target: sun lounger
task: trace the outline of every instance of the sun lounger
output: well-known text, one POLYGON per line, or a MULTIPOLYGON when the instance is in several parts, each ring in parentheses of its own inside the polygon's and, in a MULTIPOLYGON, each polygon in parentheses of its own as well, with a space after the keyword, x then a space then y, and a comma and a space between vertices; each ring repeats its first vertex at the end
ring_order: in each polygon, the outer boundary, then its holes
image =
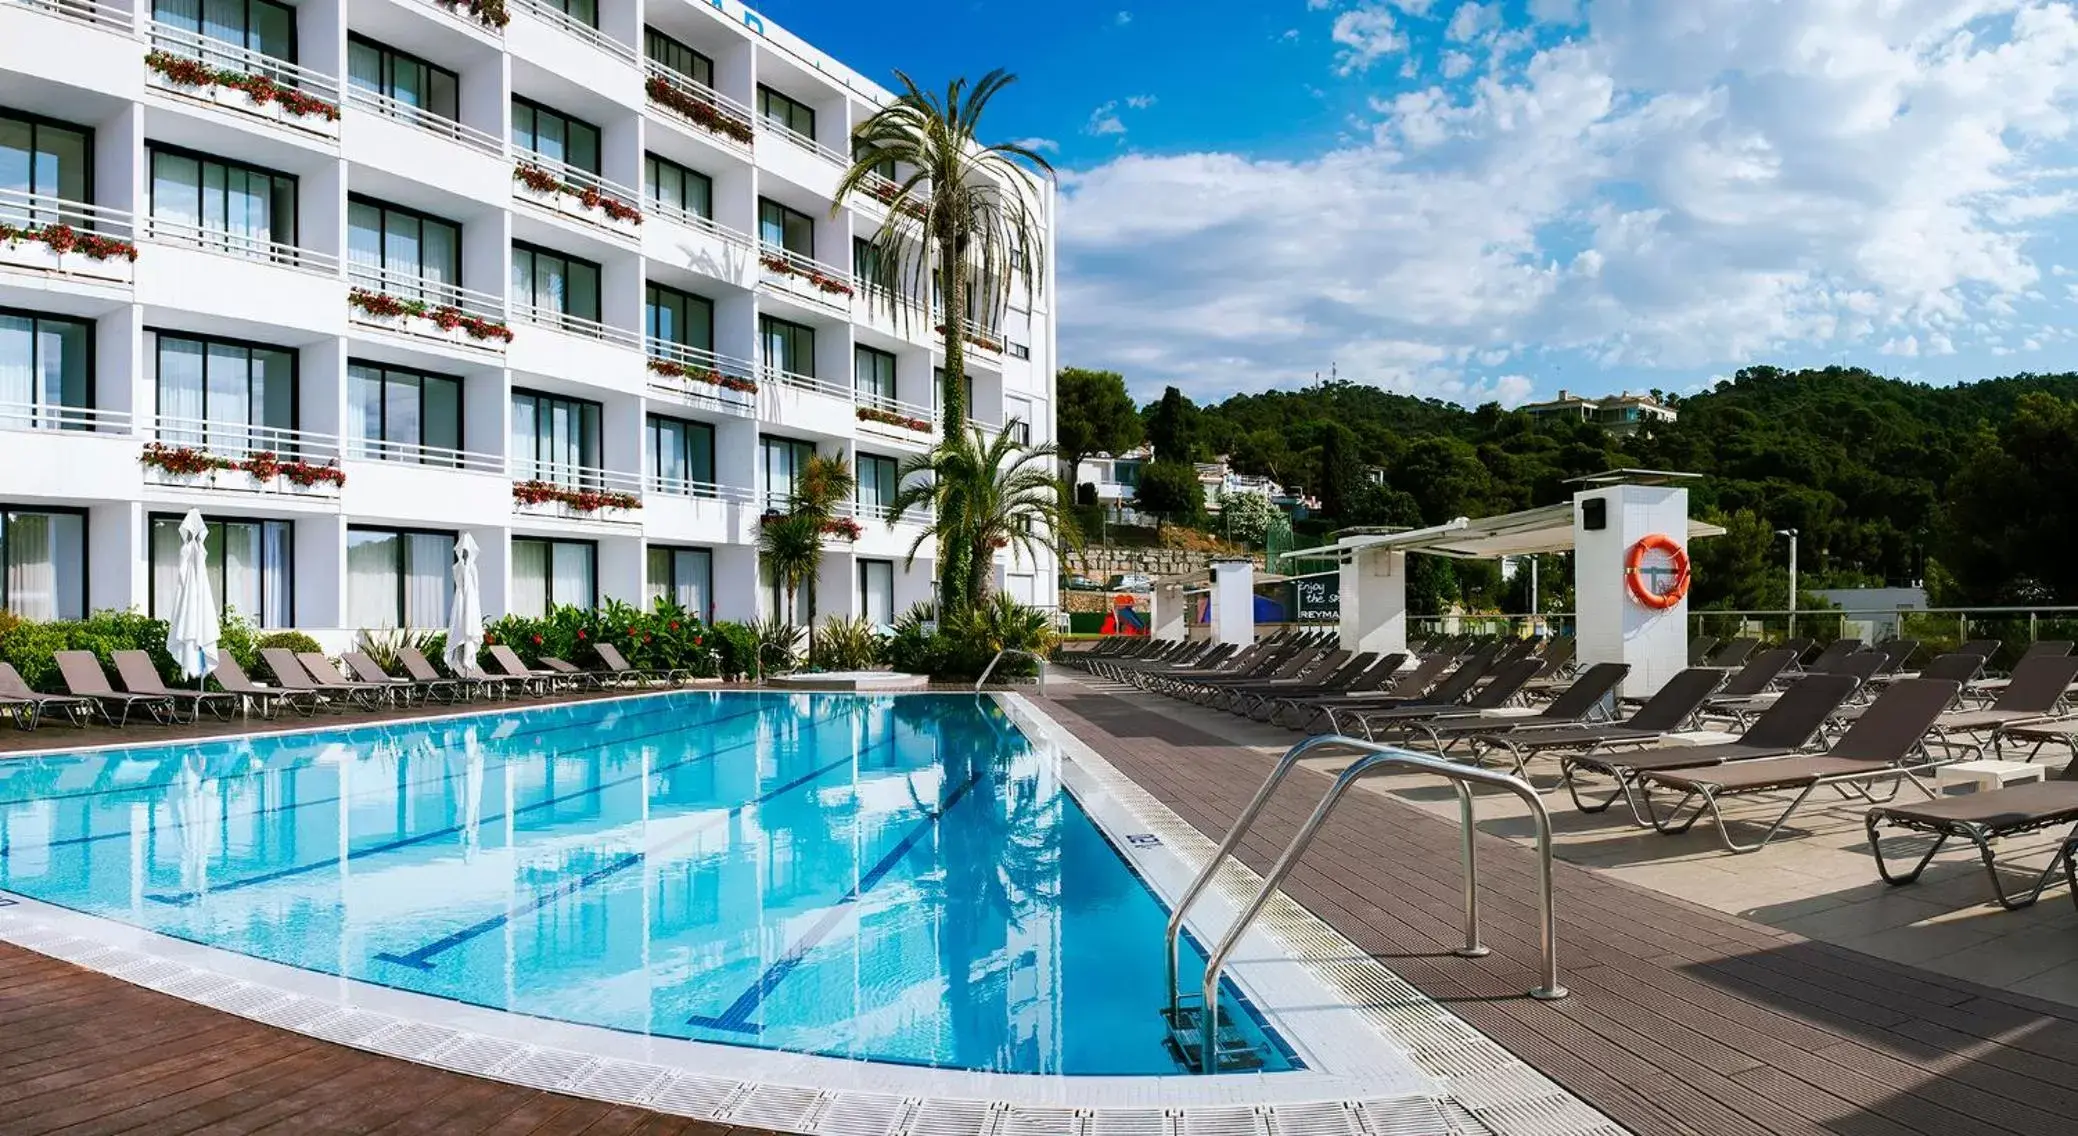
POLYGON ((91 651, 64 650, 55 652, 54 658, 69 694, 92 701, 106 723, 119 728, 127 725, 132 709, 143 708, 156 722, 171 722, 175 716, 175 703, 170 697, 118 692, 110 685, 98 657, 91 651), (120 709, 120 718, 112 711, 120 709))
POLYGON ((1613 723, 1517 726, 1512 729, 1477 733, 1470 739, 1476 760, 1484 761, 1487 754, 1499 749, 1508 753, 1514 775, 1527 777, 1526 763, 1530 758, 1550 753, 1584 753, 1649 744, 1687 725, 1709 694, 1724 680, 1722 670, 1698 667, 1681 671, 1627 718, 1613 723))
POLYGON ((1860 638, 1843 637, 1835 640, 1822 649, 1817 656, 1793 669, 1800 673, 1817 672, 1825 672, 1849 656, 1862 650, 1864 645, 1860 638))
POLYGON ((1691 667, 1704 665, 1711 652, 1720 641, 1715 637, 1700 635, 1691 639, 1689 643, 1687 665, 1691 667))
POLYGON ((1303 688, 1279 693, 1258 703, 1252 714, 1256 719, 1293 728, 1303 728, 1320 713, 1320 706, 1332 700, 1377 693, 1406 663, 1406 655, 1394 651, 1376 659, 1338 689, 1324 683, 1321 688, 1303 688), (1294 712, 1302 714, 1303 720, 1294 722, 1287 717, 1294 712))
POLYGON ((2005 690, 1989 709, 1954 711, 1943 715, 1932 728, 1937 744, 1951 752, 1982 753, 1987 737, 1992 745, 1998 745, 2000 727, 2053 717, 2073 679, 2078 677, 2078 657, 2041 655, 2017 665, 2005 690))
POLYGON ((1611 694, 1630 672, 1629 664, 1601 663, 1587 667, 1572 684, 1537 713, 1514 718, 1481 718, 1473 721, 1457 714, 1404 723, 1397 732, 1405 739, 1426 741, 1429 750, 1439 756, 1447 756, 1459 742, 1467 742, 1476 737, 1491 737, 1518 729, 1544 727, 1578 722, 1609 704, 1611 694))
POLYGON ((351 678, 339 671, 327 656, 320 652, 297 652, 295 656, 312 678, 323 686, 341 689, 361 689, 367 694, 381 701, 392 701, 409 691, 410 685, 384 675, 379 679, 372 680, 351 678))
POLYGON ((1717 647, 1708 657, 1702 665, 1724 668, 1737 668, 1743 666, 1747 659, 1759 646, 1759 640, 1755 638, 1734 638, 1717 647))
POLYGON ((2078 778, 2068 769, 2050 780, 1903 804, 1889 804, 1870 809, 1865 818, 1867 835, 1879 874, 1885 882, 1897 887, 1915 882, 1950 839, 1962 838, 1975 846, 1983 863, 1995 901, 2010 911, 2032 905, 2068 862, 2076 846, 2068 836, 2031 886, 2012 893, 2006 889, 1994 849, 1996 841, 2066 825, 2078 825, 2078 778), (1881 834, 1887 827, 1934 837, 1921 857, 1903 872, 1895 872, 1882 851, 1881 834))
POLYGON ((602 641, 595 645, 595 650, 607 668, 608 676, 621 683, 663 683, 667 685, 677 685, 692 673, 688 670, 669 668, 634 668, 615 644, 602 641))
MULTIPOLYGON (((1744 729, 1756 715, 1764 712, 1786 695, 1783 691, 1750 695, 1742 698, 1714 697, 1706 702, 1702 715, 1707 719, 1723 719, 1737 729, 1744 729)), ((1854 689, 1859 690, 1872 679, 1884 662, 1884 655, 1874 651, 1856 651, 1828 665, 1826 669, 1809 669, 1791 680, 1790 688, 1813 676, 1823 674, 1848 677, 1854 680, 1854 689)))
POLYGON ((216 716, 227 716, 236 706, 236 697, 220 691, 188 690, 166 687, 148 653, 141 650, 119 650, 112 653, 120 681, 130 693, 143 696, 165 698, 177 708, 182 702, 188 706, 190 721, 197 720, 201 711, 207 706, 216 716))
POLYGON ((1222 684, 1207 691, 1200 701, 1219 709, 1240 712, 1264 692, 1272 693, 1306 687, 1321 688, 1324 682, 1340 673, 1352 653, 1346 649, 1336 648, 1316 654, 1308 654, 1301 665, 1287 664, 1280 674, 1262 682, 1222 684))
POLYGON ((1701 768, 1739 761, 1788 756, 1806 747, 1840 703, 1855 690, 1859 682, 1849 675, 1806 675, 1761 715, 1733 742, 1699 745, 1660 744, 1613 753, 1582 753, 1561 758, 1563 780, 1578 807, 1585 813, 1601 813, 1620 799, 1625 800, 1638 824, 1650 824, 1634 791, 1640 777, 1651 772, 1701 768), (1592 805, 1581 800, 1579 780, 1584 771, 1609 778, 1613 785, 1606 798, 1592 805))
POLYGON ((1357 712, 1353 719, 1363 729, 1366 740, 1381 740, 1381 736, 1405 739, 1410 725, 1433 718, 1466 715, 1481 716, 1484 711, 1501 709, 1517 698, 1522 685, 1541 668, 1536 659, 1517 659, 1498 666, 1477 690, 1462 700, 1438 701, 1357 712))
POLYGON ((1486 663, 1477 661, 1470 656, 1448 675, 1429 686, 1427 679, 1448 663, 1432 660, 1417 668, 1385 695, 1374 697, 1353 697, 1322 701, 1319 707, 1330 733, 1348 733, 1344 723, 1356 722, 1364 712, 1379 712, 1406 706, 1442 707, 1454 704, 1468 695, 1486 674, 1486 663), (1406 694, 1401 691, 1416 687, 1418 682, 1421 686, 1418 693, 1406 694))
POLYGON ((278 685, 288 689, 307 691, 325 700, 330 700, 334 708, 343 712, 350 701, 372 710, 382 698, 382 690, 373 684, 361 683, 333 684, 320 682, 307 672, 295 652, 285 648, 269 648, 258 651, 278 685))
POLYGON ((579 668, 563 659, 550 656, 540 656, 539 661, 545 669, 555 672, 573 687, 586 687, 597 689, 602 686, 604 677, 597 673, 579 668))
POLYGON ((524 687, 538 694, 545 694, 554 688, 565 684, 569 681, 552 669, 527 667, 515 652, 506 644, 489 645, 486 650, 505 677, 520 681, 524 687))
MULTIPOLYGON (((1985 657, 1975 654, 1955 652, 1936 657, 1915 674, 1892 676, 1886 681, 1880 676, 1870 682, 1885 687, 1914 678, 1924 678, 1954 681, 1959 684, 1958 701, 1964 688, 1981 671, 1985 657)), ((1872 704, 1842 707, 1834 716, 1834 725, 1843 725, 1857 720, 1872 704)))
POLYGON ((0 698, 11 708, 19 728, 33 731, 42 716, 51 713, 61 714, 75 726, 83 727, 87 725, 95 708, 92 700, 76 696, 48 694, 31 689, 11 664, 0 662, 0 698))
POLYGON ((433 693, 446 692, 450 701, 457 701, 474 693, 491 693, 494 688, 501 696, 510 684, 508 680, 494 678, 476 670, 452 677, 442 675, 418 649, 413 647, 400 647, 397 651, 397 661, 405 670, 407 676, 433 693))
MULTIPOLYGON (((433 686, 410 678, 401 678, 388 673, 363 651, 342 652, 342 659, 351 672, 352 680, 380 685, 387 683, 402 703, 409 704, 414 697, 423 698, 430 696, 433 686)), ((441 679, 436 682, 453 685, 454 680, 441 679)))
POLYGON ((1279 698, 1293 694, 1346 692, 1354 681, 1378 660, 1374 652, 1353 653, 1339 648, 1299 678, 1230 690, 1225 710, 1255 718, 1259 709, 1274 704, 1279 698))
MULTIPOLYGON (((2073 646, 2072 641, 2043 640, 2032 643, 2014 663, 2014 671, 2034 659, 2047 657, 2060 658, 2072 654, 2073 646)), ((2011 671, 2006 675, 1982 678, 1971 684, 1969 691, 1970 695, 1994 698, 2005 690, 2011 682, 2011 671)))
POLYGON ((315 690, 278 687, 264 687, 252 681, 229 652, 222 652, 213 673, 216 681, 227 692, 242 699, 252 699, 258 703, 263 717, 271 717, 276 706, 286 705, 307 716, 315 710, 320 700, 315 690))
POLYGON ((1961 684, 1952 680, 1921 678, 1901 681, 1885 692, 1825 754, 1730 762, 1702 769, 1641 771, 1637 778, 1637 792, 1655 829, 1668 835, 1688 831, 1705 813, 1712 817, 1723 845, 1734 854, 1758 851, 1774 838, 1814 791, 1826 787, 1876 803, 1875 785, 1889 783, 1888 801, 1906 783, 1930 798, 1934 793, 1912 774, 1908 763, 1914 756, 1925 757, 1923 740, 1938 715, 1959 695, 1961 684), (1720 806, 1725 798, 1761 794, 1791 794, 1785 808, 1765 825, 1759 839, 1744 844, 1733 840, 1720 806), (1652 798, 1655 788, 1683 794, 1663 815, 1652 798))

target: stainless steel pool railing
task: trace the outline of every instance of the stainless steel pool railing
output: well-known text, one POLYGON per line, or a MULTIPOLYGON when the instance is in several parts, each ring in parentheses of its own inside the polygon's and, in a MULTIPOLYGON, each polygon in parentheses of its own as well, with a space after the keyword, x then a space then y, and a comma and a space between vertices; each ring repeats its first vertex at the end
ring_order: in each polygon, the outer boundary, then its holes
POLYGON ((1471 785, 1484 785, 1509 791, 1528 805, 1535 825, 1538 854, 1542 982, 1528 993, 1535 1000, 1558 1000, 1569 994, 1558 980, 1553 884, 1552 829, 1549 814, 1535 788, 1519 777, 1340 735, 1316 735, 1296 743, 1285 752, 1176 905, 1166 928, 1167 1018, 1173 1027, 1180 1019, 1178 960, 1179 941, 1187 914, 1246 835, 1279 785, 1304 757, 1323 757, 1337 750, 1364 754, 1335 780, 1266 875, 1261 886, 1208 955, 1202 990, 1199 1048, 1201 1071, 1217 1071, 1218 989, 1221 974, 1232 951, 1308 848, 1345 793, 1364 777, 1389 769, 1414 770, 1450 779, 1459 795, 1464 869, 1465 942, 1453 953, 1473 959, 1490 953, 1481 941, 1475 810, 1471 785))
POLYGON ((1043 697, 1046 691, 1046 661, 1044 657, 1033 652, 1020 649, 1006 648, 996 653, 975 684, 974 689, 977 694, 981 691, 996 667, 1005 657, 1020 656, 1033 660, 1037 668, 1037 684, 1038 694, 1043 697))

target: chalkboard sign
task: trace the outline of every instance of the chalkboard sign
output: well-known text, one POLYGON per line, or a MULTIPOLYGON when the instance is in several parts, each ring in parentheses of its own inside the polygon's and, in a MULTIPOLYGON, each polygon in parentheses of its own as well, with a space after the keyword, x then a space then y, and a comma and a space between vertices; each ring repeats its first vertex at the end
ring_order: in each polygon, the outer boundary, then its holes
POLYGON ((1293 582, 1296 599, 1296 615, 1300 621, 1325 621, 1338 619, 1340 615, 1339 572, 1297 578, 1293 582))

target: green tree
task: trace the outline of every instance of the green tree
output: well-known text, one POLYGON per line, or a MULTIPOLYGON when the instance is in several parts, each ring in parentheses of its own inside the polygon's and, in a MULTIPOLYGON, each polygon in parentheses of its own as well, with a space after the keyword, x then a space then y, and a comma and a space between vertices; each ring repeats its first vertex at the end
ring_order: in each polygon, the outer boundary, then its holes
POLYGON ((1051 446, 1018 443, 1009 427, 991 437, 978 428, 957 442, 940 443, 932 451, 907 459, 899 469, 900 488, 891 504, 891 524, 928 505, 932 512, 907 554, 911 564, 926 542, 958 549, 967 568, 951 590, 940 593, 948 616, 977 609, 988 599, 996 550, 1013 549, 1030 561, 1050 545, 1071 546, 1079 541, 1078 532, 1065 506, 1064 487, 1048 468, 1057 451, 1051 446))
POLYGON ((1172 522, 1192 520, 1202 514, 1204 506, 1203 487, 1193 466, 1185 462, 1156 460, 1143 465, 1135 495, 1135 503, 1139 508, 1155 513, 1159 518, 1172 522))
POLYGON ((1142 436, 1142 422, 1120 373, 1071 367, 1058 372, 1055 420, 1056 444, 1069 478, 1073 478, 1081 460, 1093 453, 1121 454, 1139 444, 1142 436))
POLYGON ((1357 435, 1348 427, 1338 422, 1331 422, 1321 433, 1321 451, 1318 483, 1310 488, 1320 498, 1324 512, 1333 517, 1346 518, 1349 514, 1357 490, 1364 482, 1363 464, 1358 455, 1357 435))
POLYGON ((1168 386, 1159 400, 1145 411, 1146 417, 1145 431, 1156 461, 1189 463, 1195 459, 1199 410, 1176 386, 1168 386))
POLYGON ((855 480, 850 468, 842 458, 817 453, 805 463, 786 513, 764 519, 758 540, 761 558, 783 590, 786 604, 784 619, 791 621, 797 595, 806 594, 810 651, 814 646, 818 580, 826 535, 837 518, 839 505, 852 496, 855 480))
POLYGON ((1224 495, 1220 500, 1222 525, 1228 538, 1250 544, 1262 544, 1271 525, 1281 513, 1266 494, 1255 492, 1238 492, 1224 495))
MULTIPOLYGON (((971 85, 963 78, 951 82, 942 96, 922 90, 904 72, 895 73, 902 91, 852 129, 853 162, 838 184, 833 212, 859 192, 871 193, 891 171, 894 188, 887 201, 887 216, 871 239, 869 299, 888 305, 901 320, 926 298, 941 310, 944 359, 941 398, 944 441, 957 444, 966 434, 965 334, 973 320, 990 329, 1001 324, 1015 284, 1032 297, 1042 296, 1047 273, 1044 217, 1038 203, 1039 179, 1052 177, 1051 165, 1035 151, 1014 143, 982 143, 979 132, 989 103, 1016 78, 999 68, 971 85)), ((959 549, 939 548, 940 593, 954 596, 971 570, 959 549)))

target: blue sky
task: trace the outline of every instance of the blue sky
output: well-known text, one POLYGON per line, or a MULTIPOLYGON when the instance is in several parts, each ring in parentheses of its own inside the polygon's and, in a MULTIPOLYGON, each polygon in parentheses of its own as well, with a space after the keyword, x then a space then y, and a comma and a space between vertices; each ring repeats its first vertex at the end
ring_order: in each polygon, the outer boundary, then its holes
POLYGON ((1017 3, 1000 0, 912 0, 900 6, 769 0, 759 10, 868 75, 884 81, 899 66, 927 84, 1005 66, 1021 79, 991 110, 993 136, 1044 140, 1063 175, 1060 312, 1063 362, 1122 370, 1142 397, 1174 382, 1201 399, 1305 382, 1315 372, 1466 402, 1633 389, 1693 390, 1744 365, 1852 363, 1927 382, 2070 368, 2078 265, 2064 266, 2078 195, 2070 134, 2078 109, 2078 23, 2067 0, 1233 0, 1017 3))

